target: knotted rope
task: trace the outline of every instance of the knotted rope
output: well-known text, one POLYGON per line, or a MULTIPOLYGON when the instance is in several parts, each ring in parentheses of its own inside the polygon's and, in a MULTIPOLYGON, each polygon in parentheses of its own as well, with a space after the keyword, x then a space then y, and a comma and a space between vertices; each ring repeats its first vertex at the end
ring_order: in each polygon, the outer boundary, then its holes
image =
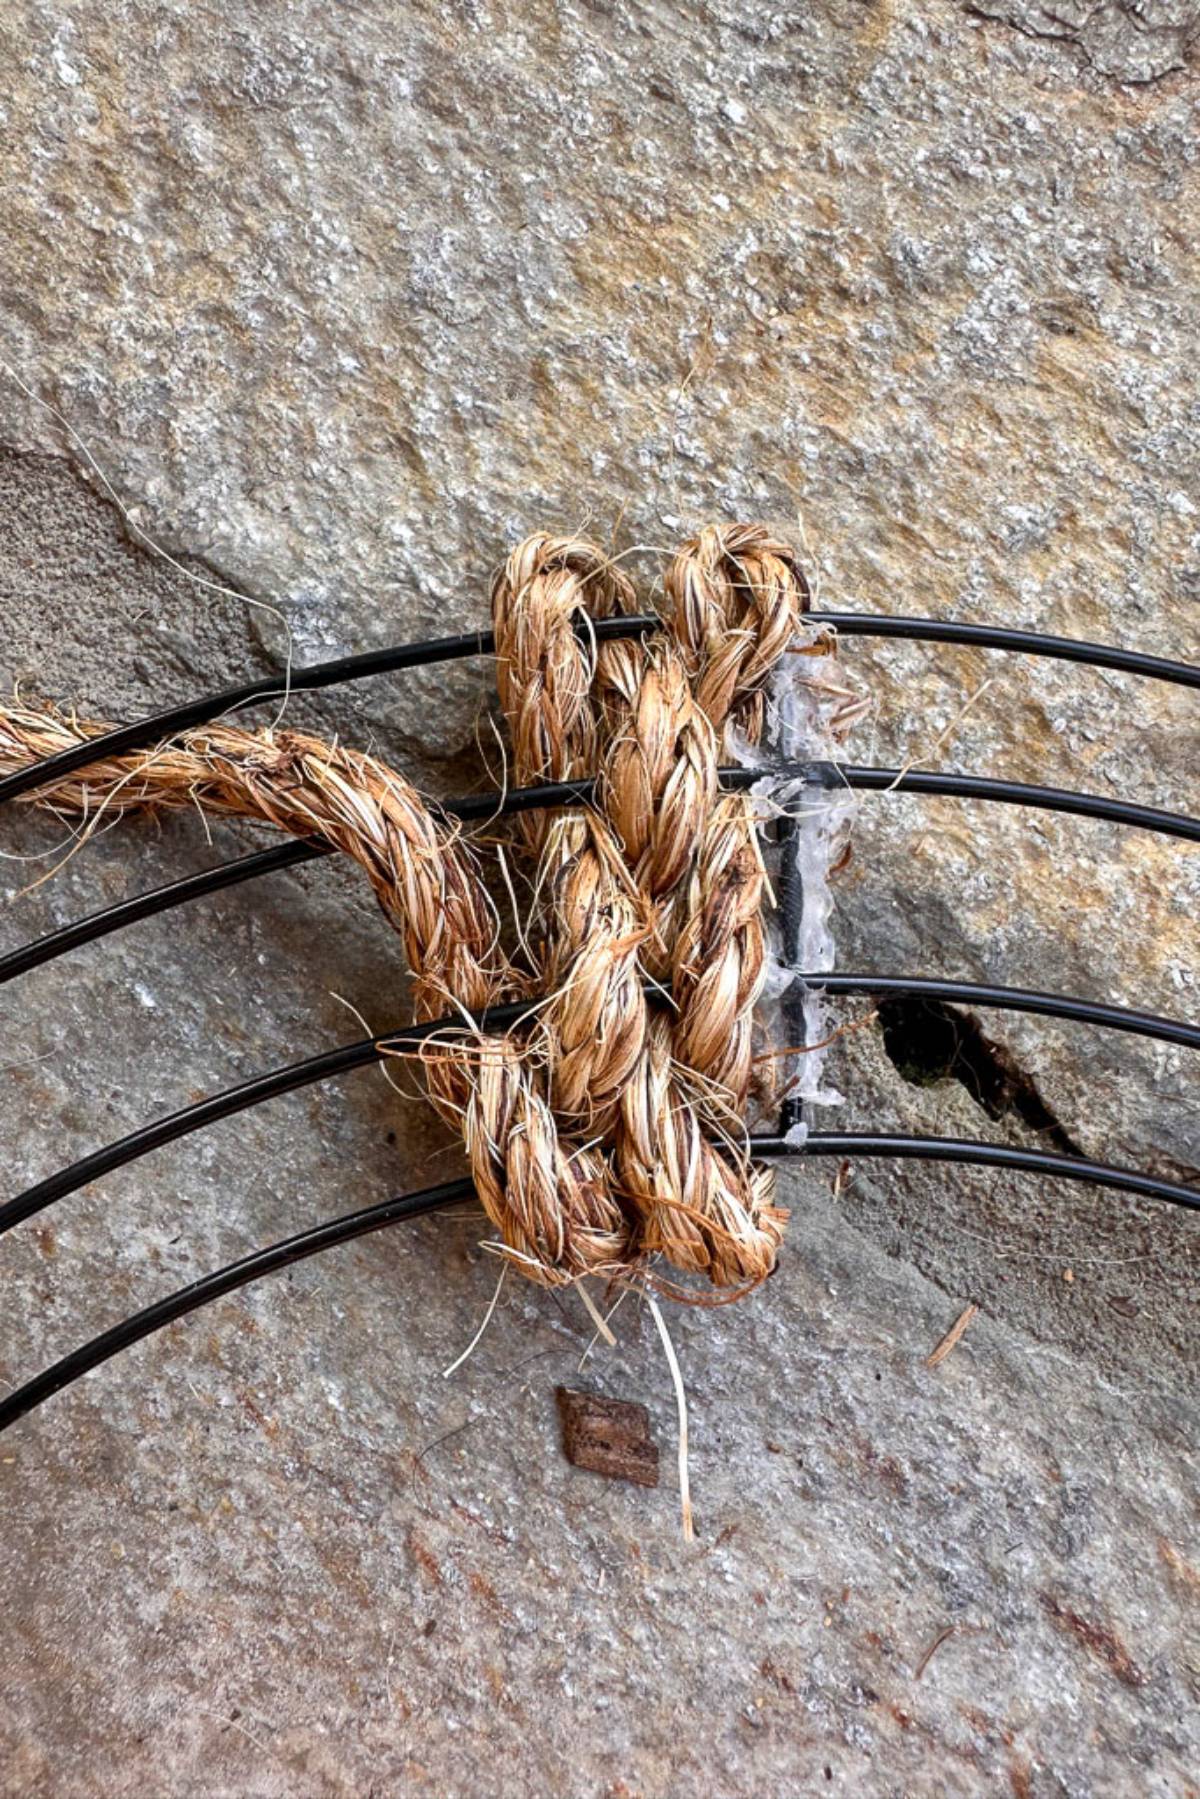
MULTIPOLYGON (((792 551, 760 524, 707 528, 678 551, 666 574, 662 629, 642 639, 596 643, 585 622, 635 610, 636 594, 625 574, 587 539, 533 535, 512 552, 492 587, 498 686, 520 785, 596 774, 595 805, 520 816, 515 825, 536 895, 517 958, 506 953, 478 857, 437 807, 380 760, 290 729, 203 725, 153 749, 109 757, 32 793, 32 802, 82 814, 89 830, 106 814, 188 807, 264 822, 293 835, 320 839, 358 861, 405 946, 421 1019, 529 997, 529 1021, 506 1036, 450 1031, 425 1058, 431 1099, 461 1131, 477 1192, 507 1255, 535 1280, 558 1285, 588 1274, 629 1279, 658 1257, 737 1295, 771 1272, 787 1215, 774 1201, 774 1172, 746 1155, 744 1118, 751 1087, 754 1012, 767 967, 763 907, 767 884, 751 799, 719 791, 719 759, 762 735, 766 680, 798 634, 809 590, 792 551)), ((108 729, 43 707, 0 708, 0 773, 22 767, 108 729)))

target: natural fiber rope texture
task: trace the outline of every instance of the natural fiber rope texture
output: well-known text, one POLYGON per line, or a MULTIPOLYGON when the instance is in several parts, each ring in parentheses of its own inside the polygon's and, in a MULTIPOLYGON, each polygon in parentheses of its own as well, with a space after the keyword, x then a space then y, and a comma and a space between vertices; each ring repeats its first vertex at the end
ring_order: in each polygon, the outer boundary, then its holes
MULTIPOLYGON (((534 907, 521 935, 529 956, 508 957, 476 854, 438 809, 381 761, 292 730, 206 725, 150 749, 108 758, 29 795, 32 802, 83 815, 89 830, 104 814, 175 807, 246 818, 327 842, 359 862, 406 947, 421 1018, 531 997, 530 1022, 503 1038, 456 1031, 425 1052, 430 1097, 461 1130, 478 1194, 510 1257, 531 1277, 551 1285, 590 1275, 645 1278, 655 1257, 737 1294, 771 1272, 787 1214, 773 1203, 774 1175, 743 1152, 755 1006, 764 982, 764 875, 752 800, 718 791, 720 754, 762 732, 766 678, 796 637, 809 592, 791 549, 760 524, 707 528, 678 551, 666 573, 663 629, 650 637, 597 644, 581 623, 637 609, 628 577, 588 539, 533 535, 513 551, 492 586, 498 689, 511 734, 514 777, 521 785, 596 774, 596 805, 518 819, 519 849, 529 858, 534 907)), ((108 728, 19 703, 0 712, 0 773, 26 766, 108 728)))

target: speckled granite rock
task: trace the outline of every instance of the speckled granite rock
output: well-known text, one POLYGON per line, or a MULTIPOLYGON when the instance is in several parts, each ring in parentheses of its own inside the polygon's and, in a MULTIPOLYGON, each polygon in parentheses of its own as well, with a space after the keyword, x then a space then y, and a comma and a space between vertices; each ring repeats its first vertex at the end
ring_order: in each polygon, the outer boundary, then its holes
MULTIPOLYGON (((87 442, 137 522, 202 575, 278 605, 304 658, 479 623, 490 566, 530 526, 589 524, 652 585, 662 548, 711 515, 800 521, 825 605, 1000 619, 1197 658, 1200 572, 1196 92, 1186 62, 1189 10, 1055 9, 1069 43, 1041 39, 1033 8, 988 21, 956 7, 576 6, 146 10, 103 0, 2 16, 0 350, 87 442)), ((585 1317, 511 1285, 482 1348, 450 1385, 438 1374, 472 1336, 493 1281, 467 1218, 343 1251, 147 1345, 0 1442, 4 1513, 0 1791, 15 1793, 764 1792, 1183 1794, 1195 1780, 1194 1329, 1194 1228, 1151 1207, 984 1175, 859 1166, 832 1201, 826 1169, 789 1177, 798 1220, 781 1275, 745 1306, 673 1322, 692 1397, 700 1544, 677 1544, 670 1484, 647 1496, 569 1470, 555 1446, 554 1385, 576 1381, 585 1317), (919 1363, 968 1297, 985 1310, 939 1375, 919 1363)), ((4 989, 5 1160, 13 1186, 186 1099, 359 1030, 332 990, 380 1024, 404 1011, 400 959, 353 879, 327 866, 225 897, 4 989)), ((838 908, 843 965, 988 976, 1195 1015, 1198 857, 1184 845, 991 808, 869 799, 838 908)), ((434 1177, 439 1131, 374 1078, 295 1098, 104 1182, 4 1242, 0 1375, 9 1381, 135 1305, 306 1221, 434 1177)), ((278 621, 138 554, 77 478, 79 444, 0 379, 2 669, 96 708, 130 712, 279 660, 278 621)), ((856 758, 937 762, 1197 809, 1195 698, 1148 683, 977 653, 848 644, 879 702, 856 758)), ((1006 1018, 984 1023, 1055 1132, 1087 1152, 1187 1176, 1200 1166, 1194 1057, 1006 1018)), ((488 672, 465 665, 296 704, 297 715, 381 748, 434 787, 469 785, 488 672)), ((115 831, 0 916, 4 946, 212 856, 195 822, 115 831)), ((960 1078, 915 1087, 872 1028, 846 1038, 836 1065, 848 1120, 1030 1140, 1029 1120, 987 1117, 960 1078)), ((654 1334, 634 1315, 596 1380, 650 1406, 669 1470, 673 1424, 654 1334)), ((45 850, 52 826, 4 820, 5 853, 45 850)), ((13 895, 43 865, 4 863, 13 895)))

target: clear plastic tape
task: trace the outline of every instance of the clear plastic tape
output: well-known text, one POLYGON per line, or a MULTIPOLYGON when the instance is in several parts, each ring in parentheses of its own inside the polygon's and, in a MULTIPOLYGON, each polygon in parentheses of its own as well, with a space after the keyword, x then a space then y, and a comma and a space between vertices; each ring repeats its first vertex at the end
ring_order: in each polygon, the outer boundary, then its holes
MULTIPOLYGON (((818 986, 796 983, 796 973, 832 970, 837 958, 831 923, 833 903, 829 872, 844 850, 857 805, 851 792, 770 773, 772 763, 836 762, 841 747, 833 718, 844 705, 847 686, 831 656, 792 654, 781 659, 768 690, 770 758, 745 743, 733 746, 741 762, 765 770, 751 788, 763 829, 774 819, 789 817, 793 828, 778 845, 777 894, 781 899, 795 882, 799 900, 790 929, 780 905, 769 929, 767 971, 759 1012, 769 1046, 791 1045, 803 1052, 779 1059, 778 1084, 807 1108, 845 1103, 842 1094, 824 1082, 825 1048, 819 1048, 832 1028, 824 995, 818 986)), ((788 1142, 802 1143, 809 1128, 807 1117, 787 1130, 788 1142)))

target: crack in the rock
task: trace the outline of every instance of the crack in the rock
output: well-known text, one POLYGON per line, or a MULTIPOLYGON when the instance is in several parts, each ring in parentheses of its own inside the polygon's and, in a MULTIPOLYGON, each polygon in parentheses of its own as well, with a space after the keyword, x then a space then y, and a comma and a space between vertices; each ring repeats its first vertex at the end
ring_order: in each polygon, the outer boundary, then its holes
POLYGON ((1033 1076, 1022 1068, 1007 1048, 987 1037, 977 1016, 935 999, 912 995, 884 1000, 878 1008, 885 1052, 902 1077, 912 1085, 929 1086, 950 1078, 959 1082, 978 1106, 993 1120, 1016 1118, 1044 1142, 1064 1154, 1077 1156, 1083 1153, 1063 1123, 1047 1105, 1033 1076))
POLYGON ((1005 24, 1028 39, 1068 44, 1079 52, 1087 66, 1101 76, 1127 86, 1149 86, 1186 69, 1200 33, 1200 11, 1185 4, 1177 14, 1159 23, 1147 18, 1144 0, 1101 0, 1072 17, 1049 4, 1028 4, 1021 0, 964 0, 964 11, 979 18, 1005 24))

